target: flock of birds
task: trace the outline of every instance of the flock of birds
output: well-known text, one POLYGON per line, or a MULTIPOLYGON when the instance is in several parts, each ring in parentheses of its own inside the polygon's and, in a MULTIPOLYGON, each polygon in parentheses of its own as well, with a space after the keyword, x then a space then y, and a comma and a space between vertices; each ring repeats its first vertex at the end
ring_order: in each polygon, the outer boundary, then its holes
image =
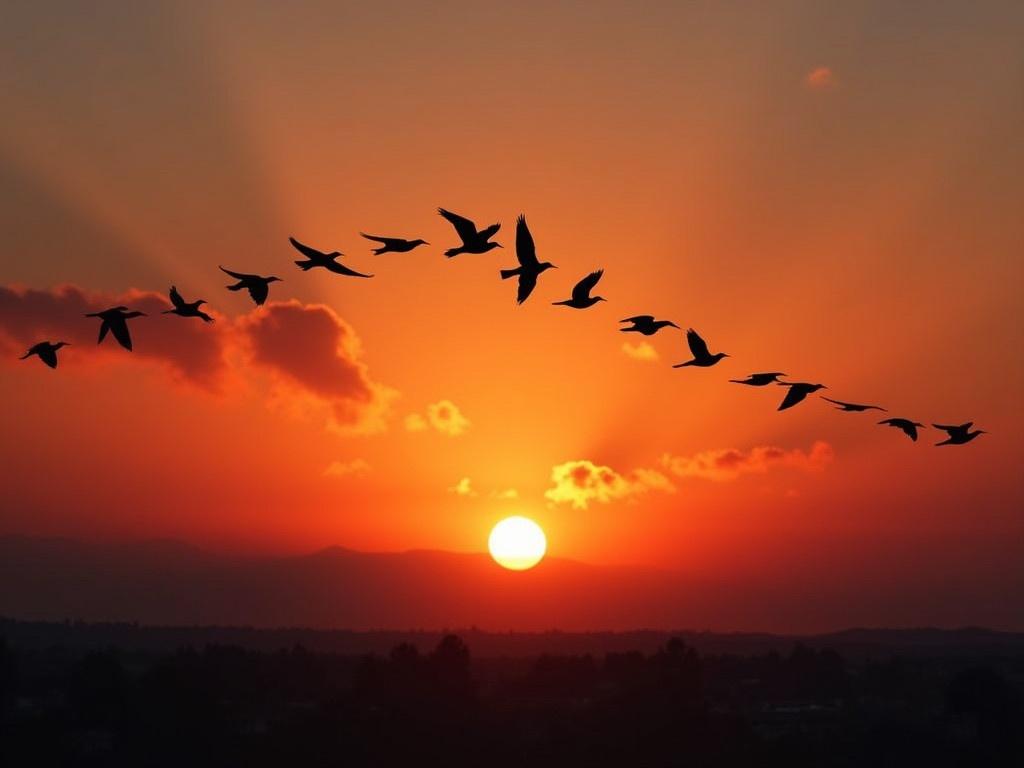
MULTIPOLYGON (((538 260, 534 241, 524 216, 517 219, 515 247, 518 267, 500 270, 501 280, 517 278, 517 303, 524 303, 536 287, 539 276, 556 265, 538 260)), ((479 230, 471 220, 440 207, 437 212, 453 226, 462 244, 444 251, 448 258, 463 254, 483 254, 503 246, 492 240, 500 228, 499 222, 479 230)), ((802 402, 811 394, 827 387, 818 383, 781 381, 787 374, 780 372, 760 372, 729 382, 752 387, 775 385, 789 388, 777 410, 786 410, 802 402)), ((374 276, 347 267, 338 260, 345 254, 337 251, 325 253, 289 237, 291 244, 304 258, 294 263, 305 272, 317 267, 345 277, 370 278, 374 276)), ((145 313, 118 306, 85 316, 101 319, 98 342, 102 343, 109 332, 123 348, 133 350, 128 321, 145 313)), ((238 282, 225 287, 231 291, 246 290, 256 305, 263 305, 268 298, 271 284, 282 280, 278 277, 238 272, 219 266, 222 271, 238 282)), ((603 274, 603 270, 596 270, 578 280, 569 298, 552 304, 583 310, 607 299, 593 293, 603 274)), ((686 330, 686 338, 692 358, 673 367, 712 367, 729 355, 723 352, 711 353, 707 343, 693 328, 686 330)), ((172 307, 163 313, 212 322, 213 318, 202 310, 205 300, 186 301, 173 285, 168 293, 172 307)), ((635 315, 619 322, 628 325, 619 330, 651 336, 666 328, 681 328, 673 322, 648 315, 635 315)), ((373 254, 406 253, 429 243, 424 240, 359 234, 380 246, 373 249, 373 254)), ((970 442, 985 431, 972 429, 973 421, 957 425, 931 425, 947 433, 947 438, 935 445, 960 445, 970 442)), ((31 347, 21 359, 35 356, 52 369, 57 367, 57 352, 68 343, 43 341, 31 347)), ((906 418, 891 417, 877 423, 902 430, 911 439, 917 442, 919 429, 926 425, 906 418)), ((847 402, 820 396, 843 412, 887 411, 880 406, 847 402)))

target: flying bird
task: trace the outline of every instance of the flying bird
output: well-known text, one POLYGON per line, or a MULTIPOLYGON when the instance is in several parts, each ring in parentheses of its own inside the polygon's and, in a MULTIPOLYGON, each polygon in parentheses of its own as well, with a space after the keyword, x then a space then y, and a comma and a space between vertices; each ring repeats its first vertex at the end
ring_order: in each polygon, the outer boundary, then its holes
POLYGON ((745 379, 741 380, 728 380, 732 383, 742 384, 752 386, 765 386, 774 383, 780 383, 777 378, 788 374, 780 372, 764 372, 762 373, 754 373, 750 375, 745 379))
POLYGON ((656 334, 662 327, 667 327, 680 328, 674 322, 667 320, 656 320, 654 316, 650 315, 638 315, 618 321, 621 323, 632 323, 631 327, 625 327, 618 329, 622 332, 638 332, 645 336, 650 336, 656 334))
POLYGON ((918 438, 918 428, 922 428, 926 425, 903 418, 888 418, 877 423, 880 425, 887 425, 902 430, 911 439, 916 442, 918 438))
POLYGON ((789 387, 789 390, 782 401, 777 410, 781 411, 792 407, 803 401, 808 395, 820 389, 827 388, 825 385, 800 382, 777 382, 778 385, 789 387))
POLYGON ((263 305, 269 295, 269 283, 283 280, 274 276, 265 277, 257 275, 235 272, 219 266, 220 270, 235 278, 240 282, 226 287, 228 290, 235 291, 246 289, 256 305, 263 305))
POLYGON ((420 239, 409 240, 401 238, 393 238, 370 235, 361 232, 360 234, 363 238, 380 243, 382 247, 371 249, 375 255, 380 255, 386 253, 405 253, 413 250, 421 245, 428 245, 427 241, 420 239))
POLYGON ((87 313, 85 317, 96 317, 102 320, 97 343, 101 343, 109 331, 123 348, 132 351, 132 342, 127 322, 129 319, 147 315, 139 311, 129 311, 123 306, 119 306, 95 313, 87 313))
POLYGON ((445 251, 445 255, 450 258, 462 253, 477 254, 482 254, 501 245, 495 242, 490 242, 490 238, 494 236, 500 228, 500 223, 495 223, 484 229, 478 231, 475 224, 470 220, 442 208, 438 208, 438 213, 452 224, 462 241, 462 245, 445 251))
POLYGON ((518 276, 517 304, 522 304, 529 296, 535 288, 538 276, 544 271, 557 266, 549 262, 539 262, 536 253, 535 244, 526 222, 525 216, 521 214, 517 219, 516 236, 516 255, 520 266, 513 269, 504 269, 499 272, 503 280, 518 276))
POLYGON ((959 445, 968 443, 978 436, 987 433, 983 430, 977 430, 971 431, 974 422, 968 422, 963 424, 954 426, 948 425, 933 424, 932 427, 948 432, 947 440, 934 444, 938 446, 945 445, 959 445))
POLYGON ((682 363, 673 365, 673 368, 688 367, 688 366, 701 367, 710 367, 716 364, 723 358, 730 355, 721 352, 713 354, 710 353, 707 344, 704 340, 694 329, 690 328, 686 333, 687 340, 693 359, 682 363))
POLYGON ((201 299, 194 302, 185 302, 183 298, 177 290, 175 286, 171 286, 169 293, 170 300, 173 305, 172 309, 163 311, 163 314, 175 314, 184 317, 196 317, 200 318, 206 322, 212 322, 213 318, 208 314, 199 309, 201 305, 208 303, 201 299))
POLYGON ((31 356, 36 355, 44 363, 52 369, 56 368, 58 364, 57 351, 61 348, 70 344, 64 341, 54 342, 43 341, 34 345, 19 359, 24 360, 31 356))
POLYGON ((866 405, 835 400, 822 395, 822 399, 835 405, 838 410, 849 412, 861 412, 871 410, 876 410, 886 412, 888 409, 874 405, 866 405))
POLYGON ((306 256, 306 260, 298 260, 294 263, 305 272, 318 266, 336 274, 353 277, 370 278, 374 275, 360 273, 341 264, 336 260, 344 254, 337 251, 325 253, 304 244, 289 236, 290 243, 301 253, 306 256))
POLYGON ((573 289, 571 298, 563 301, 552 302, 553 305, 562 305, 578 309, 585 309, 595 304, 600 301, 606 301, 605 297, 597 296, 591 296, 590 293, 594 288, 603 275, 603 268, 589 274, 578 282, 573 289))

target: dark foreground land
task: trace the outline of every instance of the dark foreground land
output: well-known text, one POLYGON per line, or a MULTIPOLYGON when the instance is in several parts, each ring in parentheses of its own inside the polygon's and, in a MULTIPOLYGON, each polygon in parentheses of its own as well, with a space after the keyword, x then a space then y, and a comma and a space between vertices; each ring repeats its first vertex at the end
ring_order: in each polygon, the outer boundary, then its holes
POLYGON ((13 622, 0 619, 0 766, 435 766, 1024 766, 1024 637, 981 630, 854 631, 799 639, 758 635, 668 633, 499 635, 470 630, 460 635, 255 630, 13 622))

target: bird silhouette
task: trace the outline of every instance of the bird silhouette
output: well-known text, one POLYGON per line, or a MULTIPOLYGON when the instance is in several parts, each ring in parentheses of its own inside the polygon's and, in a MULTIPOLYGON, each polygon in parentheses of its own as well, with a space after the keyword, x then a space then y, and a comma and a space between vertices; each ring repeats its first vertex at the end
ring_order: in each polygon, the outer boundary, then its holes
POLYGON ((527 299, 534 289, 539 275, 546 270, 557 266, 549 262, 539 262, 536 253, 534 240, 528 228, 525 216, 521 214, 517 219, 516 236, 516 256, 520 264, 517 268, 500 270, 500 275, 503 280, 518 276, 517 304, 521 304, 527 299))
POLYGON ((445 251, 445 255, 450 258, 462 253, 477 254, 483 254, 501 245, 495 242, 490 242, 490 238, 494 236, 500 228, 500 222, 478 231, 475 224, 470 220, 442 208, 438 208, 438 213, 452 224, 462 241, 462 245, 445 251))
POLYGON ((129 331, 127 321, 129 319, 147 315, 139 311, 128 311, 126 306, 118 306, 96 313, 87 313, 85 317, 96 317, 102 320, 97 343, 101 343, 109 331, 123 348, 132 351, 132 341, 129 331))
POLYGON ((605 297, 597 296, 591 296, 590 293, 594 288, 603 275, 603 268, 589 274, 578 282, 573 289, 571 298, 567 300, 552 302, 553 305, 562 305, 577 309, 585 309, 595 304, 600 301, 606 301, 605 297))
POLYGON ((420 239, 409 240, 401 238, 393 238, 370 235, 361 232, 360 235, 364 238, 382 244, 382 247, 371 249, 375 255, 380 255, 386 253, 406 253, 422 245, 428 245, 427 241, 420 239))
POLYGON ((888 409, 874 405, 866 405, 835 400, 824 396, 820 396, 824 400, 835 405, 836 409, 847 412, 861 412, 871 410, 876 410, 886 412, 888 409))
POLYGON ((765 386, 774 383, 778 383, 778 377, 788 375, 781 372, 765 372, 763 373, 754 373, 749 375, 746 379, 740 380, 728 380, 732 383, 742 384, 750 386, 765 386))
POLYGON ((710 367, 716 364, 723 358, 729 355, 725 353, 719 353, 711 354, 706 343, 703 339, 694 329, 690 328, 686 333, 687 340, 693 359, 672 366, 673 368, 690 367, 710 367))
POLYGON ((877 423, 880 425, 887 425, 902 430, 911 439, 916 442, 918 438, 918 428, 922 428, 926 425, 903 418, 888 418, 877 423))
POLYGON ((825 385, 800 382, 777 382, 778 385, 789 387, 789 390, 782 401, 777 410, 781 411, 792 407, 803 401, 808 395, 818 390, 825 388, 825 385))
POLYGON ((650 336, 656 334, 662 327, 667 327, 680 328, 674 322, 666 320, 656 320, 654 316, 650 315, 638 315, 618 321, 621 323, 632 323, 632 327, 625 327, 618 329, 622 332, 638 332, 645 336, 650 336))
POLYGON ((946 440, 935 444, 936 446, 949 445, 959 445, 968 443, 980 435, 987 433, 983 430, 969 430, 973 426, 973 422, 969 422, 959 425, 948 425, 932 424, 933 427, 947 432, 948 436, 946 440))
POLYGON ((317 266, 326 269, 336 274, 347 276, 365 278, 373 277, 373 275, 361 273, 351 269, 336 261, 343 254, 337 251, 325 253, 304 244, 289 236, 290 243, 301 253, 306 256, 307 260, 298 260, 294 263, 305 272, 317 266))
POLYGON ((173 305, 172 309, 163 311, 162 314, 175 314, 184 317, 196 317, 200 318, 206 322, 212 322, 213 318, 208 314, 198 308, 207 302, 201 299, 191 303, 185 302, 183 298, 177 290, 175 286, 171 286, 169 293, 170 300, 173 305))
POLYGON ((58 364, 57 351, 61 348, 70 344, 63 341, 54 342, 44 341, 34 345, 19 359, 24 360, 31 356, 35 355, 44 363, 52 369, 56 368, 58 364))
POLYGON ((228 290, 235 291, 246 289, 256 305, 262 305, 267 300, 269 292, 269 284, 273 282, 282 281, 282 279, 274 276, 265 277, 257 275, 236 272, 219 265, 220 270, 235 278, 240 282, 226 287, 228 290))

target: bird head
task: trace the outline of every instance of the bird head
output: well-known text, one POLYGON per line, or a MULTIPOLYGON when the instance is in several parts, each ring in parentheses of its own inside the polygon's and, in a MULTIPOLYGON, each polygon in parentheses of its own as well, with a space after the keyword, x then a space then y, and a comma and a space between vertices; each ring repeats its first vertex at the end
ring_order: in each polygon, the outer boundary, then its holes
POLYGON ((671 321, 666 321, 667 325, 674 328, 679 329, 680 329, 680 326, 671 321))
POLYGON ((606 301, 608 300, 605 297, 601 296, 595 296, 594 299, 595 302, 606 301))
POLYGON ((200 306, 208 303, 206 300, 200 299, 195 302, 195 306, 200 306))
POLYGON ((53 344, 53 348, 58 349, 66 346, 70 346, 70 343, 62 341, 60 341, 53 344))
POLYGON ((411 241, 413 244, 418 245, 428 245, 430 244, 426 241, 422 239, 416 239, 411 241))
POLYGON ((267 278, 267 283, 274 282, 279 282, 284 280, 280 278, 275 276, 271 276, 267 278))
POLYGON ((128 312, 123 315, 125 319, 143 316, 147 316, 146 314, 140 311, 131 311, 133 312, 128 312))
POLYGON ((557 266, 549 262, 543 262, 538 265, 538 272, 542 272, 548 269, 553 268, 557 268, 557 266))

